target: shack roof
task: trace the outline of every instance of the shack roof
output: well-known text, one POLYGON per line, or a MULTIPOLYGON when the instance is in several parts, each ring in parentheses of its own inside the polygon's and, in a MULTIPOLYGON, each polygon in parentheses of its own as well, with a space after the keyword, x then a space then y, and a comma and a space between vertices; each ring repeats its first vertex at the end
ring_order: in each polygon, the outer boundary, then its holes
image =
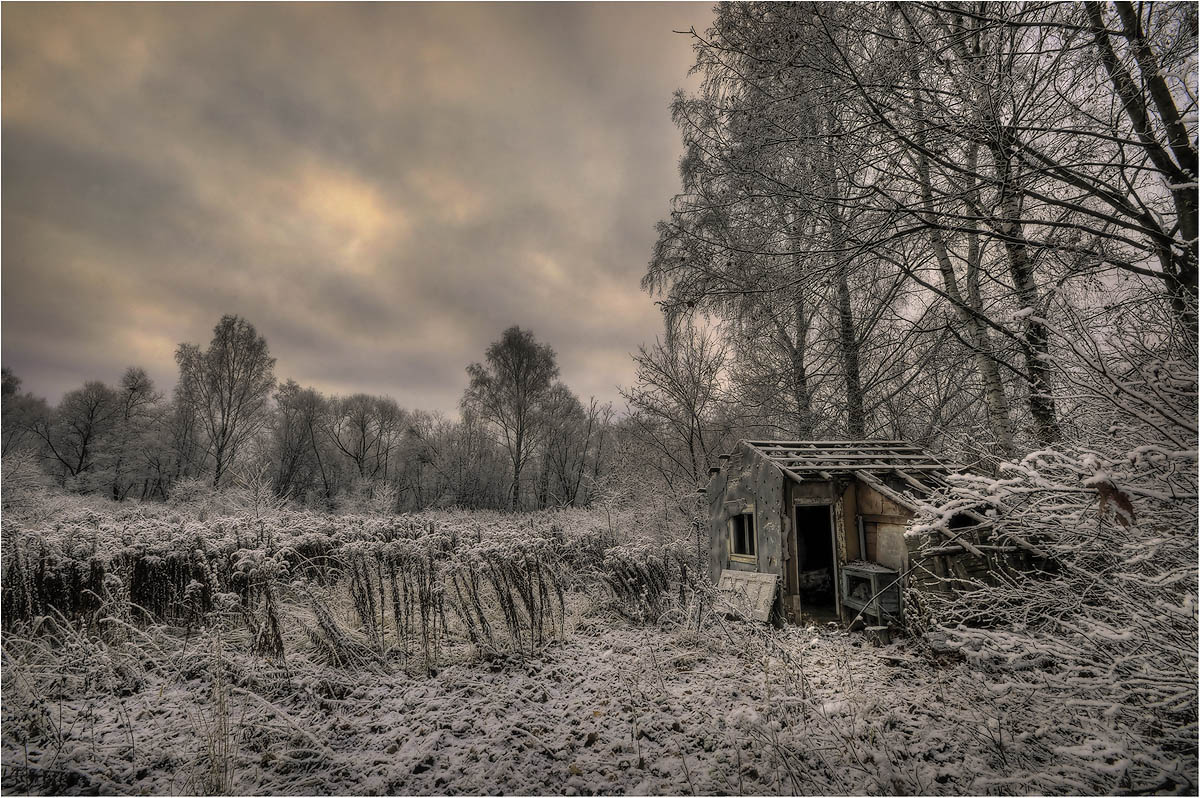
POLYGON ((935 489, 946 485, 945 475, 960 469, 937 459, 911 443, 893 440, 825 441, 781 441, 745 440, 744 444, 750 449, 778 466, 788 477, 797 482, 829 480, 839 476, 853 476, 859 478, 893 498, 904 499, 903 503, 911 507, 916 506, 910 497, 897 495, 895 491, 883 484, 882 478, 893 477, 904 485, 906 493, 911 492, 921 499, 935 489))

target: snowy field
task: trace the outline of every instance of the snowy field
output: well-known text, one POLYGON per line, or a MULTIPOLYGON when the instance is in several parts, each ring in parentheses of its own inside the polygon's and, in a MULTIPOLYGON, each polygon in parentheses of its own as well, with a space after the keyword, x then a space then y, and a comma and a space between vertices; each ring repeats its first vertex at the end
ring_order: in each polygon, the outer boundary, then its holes
MULTIPOLYGON (((1056 665, 1049 645, 1015 661, 950 635, 935 650, 916 638, 881 647, 835 627, 770 629, 704 614, 688 541, 632 540, 616 527, 641 520, 579 512, 523 516, 440 514, 394 519, 192 508, 66 504, 4 516, 3 785, 5 793, 798 794, 1062 794, 1196 791, 1195 706, 1154 706, 1096 686, 1106 677, 1056 665)), ((1195 681, 1191 652, 1181 652, 1180 679, 1195 681)))

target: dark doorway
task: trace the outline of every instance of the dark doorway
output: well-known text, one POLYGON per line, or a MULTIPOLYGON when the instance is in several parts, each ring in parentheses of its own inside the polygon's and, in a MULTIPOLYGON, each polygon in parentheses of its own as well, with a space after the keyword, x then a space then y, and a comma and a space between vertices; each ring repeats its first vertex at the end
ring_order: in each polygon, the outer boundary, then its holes
POLYGON ((795 506, 796 549, 798 554, 797 571, 797 586, 803 612, 810 615, 815 610, 836 610, 836 600, 831 511, 830 505, 795 506))

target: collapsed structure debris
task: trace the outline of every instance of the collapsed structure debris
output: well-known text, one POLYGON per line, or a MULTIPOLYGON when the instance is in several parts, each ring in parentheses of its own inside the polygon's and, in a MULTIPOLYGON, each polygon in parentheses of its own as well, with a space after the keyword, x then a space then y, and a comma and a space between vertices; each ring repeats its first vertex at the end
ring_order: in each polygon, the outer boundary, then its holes
POLYGON ((766 621, 773 611, 779 620, 798 622, 803 618, 849 622, 860 616, 872 618, 880 626, 900 620, 903 590, 916 587, 940 589, 953 582, 984 578, 990 569, 989 556, 966 536, 952 532, 986 526, 986 519, 970 510, 956 515, 947 522, 948 535, 931 546, 930 536, 906 535, 906 531, 927 496, 948 486, 947 477, 962 468, 947 464, 905 441, 781 441, 743 440, 711 470, 706 494, 710 525, 710 576, 726 594, 740 594, 747 616, 766 621), (763 574, 772 587, 763 589, 763 574))

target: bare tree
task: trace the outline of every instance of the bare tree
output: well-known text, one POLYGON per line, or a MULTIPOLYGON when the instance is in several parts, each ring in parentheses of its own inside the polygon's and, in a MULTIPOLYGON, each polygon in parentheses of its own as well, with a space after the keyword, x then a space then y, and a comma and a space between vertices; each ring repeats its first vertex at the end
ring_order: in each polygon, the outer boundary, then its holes
POLYGON ((76 487, 87 487, 87 480, 97 461, 97 455, 105 438, 111 434, 119 409, 117 397, 114 391, 99 381, 89 381, 81 388, 68 392, 52 412, 35 420, 32 429, 43 443, 47 458, 60 470, 60 479, 64 485, 71 479, 77 480, 76 487))
POLYGON ((717 333, 688 324, 675 334, 647 349, 643 346, 634 358, 637 369, 635 386, 622 392, 632 412, 629 421, 656 453, 659 473, 669 491, 678 495, 689 493, 707 482, 707 471, 722 446, 728 443, 727 429, 717 418, 721 399, 721 384, 729 352, 717 333))
POLYGON ((0 453, 7 454, 31 445, 35 446, 40 439, 35 433, 34 424, 40 418, 46 417, 49 413, 45 400, 20 390, 22 380, 7 367, 2 367, 2 421, 0 421, 0 436, 2 436, 2 447, 0 453))
POLYGON ((303 499, 319 477, 325 502, 331 498, 331 489, 321 450, 325 437, 320 431, 326 423, 329 402, 313 388, 302 389, 295 381, 290 379, 280 387, 275 394, 276 410, 271 421, 271 434, 275 460, 274 489, 277 496, 303 499))
POLYGON ((470 408, 500 433, 501 441, 512 463, 512 484, 510 490, 510 508, 515 509, 520 506, 521 477, 524 466, 540 444, 546 432, 541 410, 558 372, 554 351, 547 345, 538 343, 532 332, 514 326, 505 330, 500 340, 492 344, 486 352, 486 364, 474 363, 466 368, 471 379, 462 402, 464 408, 470 408))
POLYGON ((195 344, 180 344, 175 355, 180 371, 181 394, 198 420, 206 445, 206 456, 212 460, 212 485, 219 487, 224 476, 235 463, 240 451, 266 423, 268 402, 275 384, 274 373, 275 359, 270 356, 266 341, 248 321, 233 315, 225 315, 214 329, 214 336, 207 350, 202 351, 195 344))
POLYGON ((380 410, 381 399, 364 394, 357 394, 347 397, 333 399, 328 420, 327 435, 338 451, 350 461, 358 478, 372 479, 383 464, 385 457, 379 450, 383 446, 380 410))
POLYGON ((109 495, 116 501, 124 500, 137 482, 144 463, 143 451, 154 420, 154 411, 162 397, 154 388, 153 382, 142 368, 129 367, 122 376, 120 385, 116 392, 117 407, 113 439, 106 456, 109 473, 109 495))

